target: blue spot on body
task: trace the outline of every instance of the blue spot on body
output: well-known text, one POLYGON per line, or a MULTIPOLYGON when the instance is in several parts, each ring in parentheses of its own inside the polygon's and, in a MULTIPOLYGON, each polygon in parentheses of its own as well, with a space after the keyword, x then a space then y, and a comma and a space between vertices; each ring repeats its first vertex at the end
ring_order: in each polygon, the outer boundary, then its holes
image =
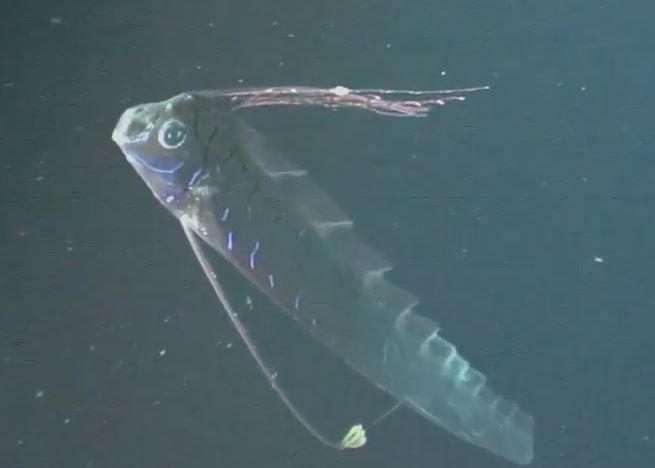
POLYGON ((202 169, 198 169, 192 176, 190 181, 189 183, 189 187, 191 187, 195 184, 202 173, 202 169))
POLYGON ((226 207, 221 218, 221 222, 222 220, 223 222, 227 221, 230 212, 230 208, 228 207, 227 209, 226 207))
POLYGON ((255 269, 255 256, 260 247, 260 243, 257 241, 254 246, 253 249, 250 254, 250 267, 251 269, 255 269))

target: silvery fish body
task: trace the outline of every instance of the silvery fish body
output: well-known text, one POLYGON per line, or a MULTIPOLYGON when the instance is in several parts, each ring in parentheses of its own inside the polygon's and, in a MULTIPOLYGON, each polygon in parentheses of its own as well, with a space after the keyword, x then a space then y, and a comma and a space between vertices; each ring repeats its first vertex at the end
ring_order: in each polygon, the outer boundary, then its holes
POLYGON ((491 390, 484 375, 469 365, 452 344, 445 340, 435 322, 416 313, 417 297, 384 279, 392 264, 382 255, 358 239, 352 221, 308 175, 270 147, 263 137, 225 106, 203 93, 186 93, 161 102, 138 105, 125 111, 112 134, 131 164, 163 206, 213 248, 325 346, 346 361, 354 370, 424 417, 462 439, 518 463, 527 465, 533 457, 533 420, 529 414, 491 390))

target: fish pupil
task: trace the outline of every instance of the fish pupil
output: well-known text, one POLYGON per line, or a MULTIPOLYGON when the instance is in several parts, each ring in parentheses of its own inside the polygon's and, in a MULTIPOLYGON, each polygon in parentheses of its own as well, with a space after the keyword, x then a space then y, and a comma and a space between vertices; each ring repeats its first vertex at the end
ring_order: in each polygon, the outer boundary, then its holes
POLYGON ((161 145, 168 149, 172 149, 180 147, 185 142, 187 134, 187 129, 180 121, 173 120, 163 126, 159 136, 159 140, 161 145))

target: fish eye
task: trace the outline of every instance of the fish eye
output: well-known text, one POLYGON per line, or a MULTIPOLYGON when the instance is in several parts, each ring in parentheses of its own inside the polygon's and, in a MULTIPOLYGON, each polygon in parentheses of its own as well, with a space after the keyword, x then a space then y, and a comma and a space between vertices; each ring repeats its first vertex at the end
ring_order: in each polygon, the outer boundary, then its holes
POLYGON ((177 120, 169 120, 160 127, 158 134, 158 141, 165 149, 174 149, 179 147, 185 142, 187 135, 187 127, 181 122, 177 120))

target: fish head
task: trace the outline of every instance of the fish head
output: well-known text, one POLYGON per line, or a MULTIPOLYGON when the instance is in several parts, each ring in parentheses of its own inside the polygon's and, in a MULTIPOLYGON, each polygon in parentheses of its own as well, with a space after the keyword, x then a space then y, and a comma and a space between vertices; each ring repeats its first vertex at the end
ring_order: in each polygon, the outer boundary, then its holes
POLYGON ((166 206, 179 202, 200 179, 206 167, 206 150, 201 143, 198 133, 198 109, 194 102, 194 95, 182 94, 164 101, 141 104, 126 109, 120 117, 112 134, 112 139, 120 148, 128 161, 150 188, 156 198, 166 206))

